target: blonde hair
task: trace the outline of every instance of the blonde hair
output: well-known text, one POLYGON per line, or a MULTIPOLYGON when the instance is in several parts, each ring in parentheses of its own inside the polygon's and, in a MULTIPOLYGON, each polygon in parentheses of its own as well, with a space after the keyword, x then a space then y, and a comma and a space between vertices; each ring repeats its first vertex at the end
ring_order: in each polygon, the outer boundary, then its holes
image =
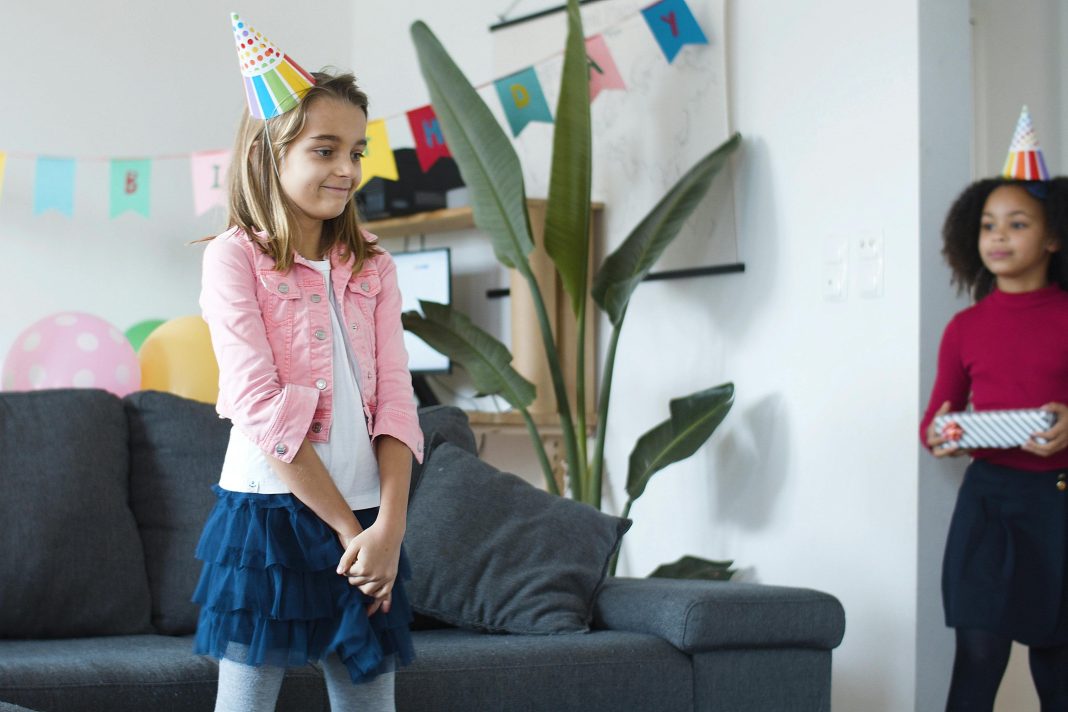
MULTIPOLYGON (((317 83, 304 94, 295 108, 265 121, 252 118, 246 107, 239 125, 229 173, 229 225, 239 227, 252 237, 258 232, 266 233, 268 239, 256 241, 262 251, 274 259, 277 271, 287 271, 292 264, 294 256, 293 237, 298 230, 292 203, 283 192, 276 167, 284 161, 289 147, 304 128, 309 107, 317 99, 329 97, 348 102, 360 108, 367 115, 368 100, 351 73, 333 74, 324 71, 313 73, 317 83)), ((355 257, 354 271, 359 271, 367 257, 381 252, 380 248, 366 241, 359 227, 355 199, 348 201, 341 215, 324 221, 320 247, 324 254, 336 245, 341 244, 341 260, 347 260, 350 254, 355 257)))

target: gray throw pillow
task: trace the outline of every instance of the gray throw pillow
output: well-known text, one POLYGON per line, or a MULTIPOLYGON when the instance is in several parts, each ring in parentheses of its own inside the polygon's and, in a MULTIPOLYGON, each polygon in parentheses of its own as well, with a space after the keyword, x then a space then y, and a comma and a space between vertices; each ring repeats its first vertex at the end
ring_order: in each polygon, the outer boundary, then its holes
POLYGON ((0 538, 0 558, 5 568, 0 580, 0 638, 42 638, 149 633, 150 598, 141 541, 128 501, 127 423, 121 400, 105 391, 92 388, 0 393, 0 520, 5 530, 0 538))
POLYGON ((415 611, 458 626, 482 631, 533 634, 588 632, 595 598, 605 577, 609 561, 631 521, 604 514, 589 506, 539 490, 515 475, 503 473, 460 447, 444 442, 431 451, 410 505, 405 545, 412 563, 413 575, 408 590, 415 611))
POLYGON ((413 456, 412 462, 410 496, 416 490, 424 468, 434 447, 443 442, 449 442, 477 455, 477 444, 466 413, 458 407, 449 405, 436 405, 418 409, 418 415, 420 427, 424 435, 424 464, 419 464, 413 456))
POLYGON ((152 602, 152 622, 158 632, 175 636, 195 632, 198 609, 191 599, 202 565, 193 555, 205 521, 216 501, 212 486, 218 482, 229 439, 231 422, 218 417, 214 406, 160 391, 141 391, 125 397, 130 436, 130 503, 142 535, 152 602))

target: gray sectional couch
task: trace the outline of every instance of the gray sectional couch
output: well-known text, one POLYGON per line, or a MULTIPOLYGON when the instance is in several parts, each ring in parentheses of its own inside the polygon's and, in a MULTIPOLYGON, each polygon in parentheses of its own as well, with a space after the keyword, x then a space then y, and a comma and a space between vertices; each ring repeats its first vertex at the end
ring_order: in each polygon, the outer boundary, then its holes
MULTIPOLYGON (((200 565, 191 556, 203 521, 214 500, 209 486, 216 481, 230 426, 209 406, 158 392, 139 392, 122 400, 97 389, 0 394, 0 516, 5 524, 0 546, 5 571, 0 580, 0 711, 24 708, 41 711, 212 710, 218 665, 190 652, 197 611, 189 601, 200 565)), ((506 710, 802 711, 830 709, 831 654, 844 632, 844 613, 837 599, 817 591, 750 584, 611 578, 591 593, 588 632, 548 635, 489 634, 419 615, 414 633, 417 661, 397 674, 397 706, 401 711, 506 710)), ((322 675, 315 667, 287 672, 278 710, 328 710, 322 675)), ((462 411, 441 406, 419 412, 427 442, 447 442, 472 451, 474 442, 462 411)), ((409 547, 417 577, 420 554, 409 547)), ((409 532, 421 523, 410 515, 409 532)), ((434 474, 416 471, 414 480, 434 474)))

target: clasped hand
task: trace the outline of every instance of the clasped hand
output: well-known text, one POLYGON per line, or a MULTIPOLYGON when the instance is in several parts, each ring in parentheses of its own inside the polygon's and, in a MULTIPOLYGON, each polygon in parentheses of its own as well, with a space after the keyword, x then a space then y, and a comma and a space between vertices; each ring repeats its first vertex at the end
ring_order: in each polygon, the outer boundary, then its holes
POLYGON ((368 616, 372 615, 381 608, 383 612, 389 612, 391 605, 392 590, 398 572, 400 548, 400 541, 393 542, 389 534, 373 525, 341 544, 346 547, 337 568, 337 574, 347 576, 349 584, 359 588, 361 592, 376 599, 367 608, 368 616))
MULTIPOLYGON (((1060 403, 1050 402, 1040 408, 1057 416, 1056 422, 1047 430, 1034 433, 1029 441, 1022 445, 1021 449, 1042 457, 1048 457, 1064 449, 1068 444, 1068 406, 1060 403), (1046 443, 1039 443, 1036 439, 1044 439, 1046 443)), ((936 457, 958 456, 969 453, 967 449, 952 447, 941 447, 949 441, 939 433, 932 421, 927 430, 927 445, 936 457)), ((949 412, 951 404, 947 400, 935 414, 936 418, 949 412)))

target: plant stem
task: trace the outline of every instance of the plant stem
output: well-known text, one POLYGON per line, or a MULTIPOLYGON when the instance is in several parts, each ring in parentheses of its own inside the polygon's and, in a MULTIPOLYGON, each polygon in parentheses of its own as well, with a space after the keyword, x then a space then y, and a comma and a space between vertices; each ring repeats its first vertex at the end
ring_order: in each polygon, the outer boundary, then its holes
POLYGON ((624 312, 618 324, 614 326, 611 339, 605 361, 604 371, 598 408, 597 438, 591 463, 590 484, 593 491, 600 493, 602 489, 602 482, 604 467, 604 452, 608 418, 608 413, 617 347, 619 341, 624 312))
POLYGON ((528 410, 525 408, 520 410, 526 423, 529 434, 542 468, 548 490, 551 494, 560 495, 560 491, 558 487, 539 432, 528 410))
MULTIPOLYGON (((619 555, 622 545, 622 540, 620 544, 612 558, 608 574, 614 576, 616 571, 619 555)), ((633 500, 628 498, 621 517, 625 519, 628 517, 633 500)))
POLYGON ((557 409, 560 417, 568 466, 568 474, 573 498, 581 502, 581 491, 579 487, 579 475, 578 456, 573 422, 559 358, 541 291, 527 261, 519 264, 521 272, 528 282, 535 305, 547 359, 549 364, 557 402, 557 409))
POLYGON ((601 505, 600 488, 594 489, 590 472, 587 449, 587 427, 585 406, 586 396, 585 368, 586 308, 586 298, 580 300, 579 312, 577 316, 576 369, 576 417, 577 421, 576 432, 579 465, 582 469, 580 473, 575 473, 583 491, 583 501, 593 506, 599 510, 601 505))

